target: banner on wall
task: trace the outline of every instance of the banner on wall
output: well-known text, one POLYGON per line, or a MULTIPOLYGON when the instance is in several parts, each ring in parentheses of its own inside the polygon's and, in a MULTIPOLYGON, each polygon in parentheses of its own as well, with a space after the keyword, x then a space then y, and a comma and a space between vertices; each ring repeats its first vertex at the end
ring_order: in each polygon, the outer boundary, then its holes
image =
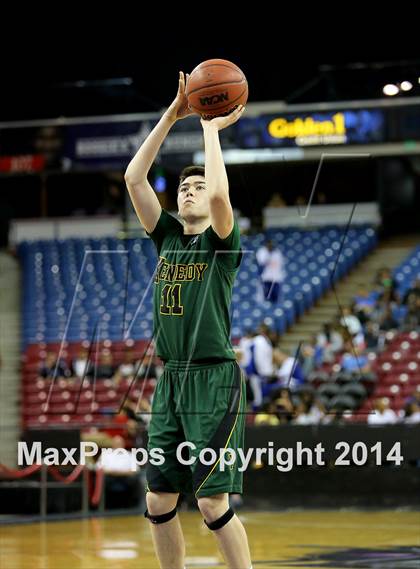
MULTIPOLYGON (((67 171, 124 170, 132 157, 159 120, 159 115, 129 115, 124 117, 96 117, 39 122, 37 126, 11 127, 0 124, 0 166, 3 172, 28 171, 67 171)), ((362 108, 314 111, 265 113, 255 116, 246 116, 234 125, 220 132, 223 150, 229 152, 263 149, 275 160, 278 149, 287 149, 291 152, 302 152, 306 148, 361 145, 420 141, 420 106, 413 104, 405 107, 362 108)), ((162 165, 178 167, 193 162, 193 156, 203 150, 203 133, 198 117, 190 117, 176 123, 165 140, 157 159, 162 165)))
POLYGON ((243 119, 238 125, 238 141, 244 148, 296 147, 378 143, 385 141, 385 118, 382 110, 340 110, 332 112, 325 112, 290 114, 271 114, 249 119, 243 119))

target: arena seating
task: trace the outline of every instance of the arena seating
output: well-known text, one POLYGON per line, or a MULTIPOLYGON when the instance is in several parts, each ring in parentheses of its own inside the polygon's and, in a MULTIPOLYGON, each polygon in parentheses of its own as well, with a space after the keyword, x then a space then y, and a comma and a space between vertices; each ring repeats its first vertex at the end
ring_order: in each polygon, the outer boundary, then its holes
MULTIPOLYGON (((48 349, 58 354, 61 346, 59 343, 41 343, 28 346, 25 352, 23 364, 22 399, 22 413, 23 425, 28 428, 37 428, 50 425, 63 426, 74 424, 89 426, 90 423, 104 427, 114 424, 119 410, 128 399, 137 402, 144 398, 149 400, 155 385, 155 378, 151 377, 144 379, 122 379, 117 385, 113 380, 85 378, 82 386, 80 379, 44 379, 38 376, 39 362, 44 359, 48 349)), ((105 341, 95 345, 91 358, 95 361, 96 353, 107 349, 112 353, 114 365, 118 366, 123 361, 126 350, 130 349, 137 358, 141 359, 147 348, 149 342, 128 340, 124 342, 105 341)), ((60 356, 68 365, 79 353, 80 349, 89 345, 88 341, 80 342, 64 343, 60 356)))
MULTIPOLYGON (((337 361, 333 364, 328 364, 312 374, 311 383, 316 389, 316 396, 320 399, 329 407, 333 406, 332 396, 344 395, 346 389, 342 384, 346 384, 350 386, 356 382, 361 385, 366 391, 365 397, 354 398, 353 403, 348 405, 347 409, 356 411, 347 416, 350 421, 357 422, 365 422, 369 413, 374 409, 374 402, 377 398, 384 397, 388 399, 391 408, 400 416, 408 397, 412 397, 415 391, 420 389, 420 333, 415 330, 393 331, 386 332, 384 349, 377 353, 373 351, 368 354, 372 373, 348 375, 341 373, 339 363, 342 354, 337 355, 337 361)), ((398 323, 402 326, 408 307, 400 302, 405 294, 414 284, 415 280, 419 278, 420 272, 420 246, 417 246, 400 265, 394 268, 392 273, 397 285, 397 290, 400 301, 393 303, 392 312, 398 323)), ((375 301, 378 296, 378 291, 372 291, 370 295, 375 301)))
POLYGON ((378 379, 376 387, 372 394, 371 398, 366 400, 360 411, 372 408, 372 401, 379 397, 387 397, 390 402, 390 406, 394 411, 398 412, 403 408, 407 398, 413 395, 418 386, 420 386, 420 334, 416 331, 398 333, 394 332, 388 333, 389 344, 387 346, 386 350, 379 354, 371 354, 372 368, 375 372, 378 379))
MULTIPOLYGON (((24 359, 23 370, 23 420, 26 427, 38 427, 45 424, 66 425, 75 423, 87 425, 92 422, 111 422, 129 387, 124 381, 117 388, 108 380, 100 380, 92 384, 86 379, 82 389, 79 382, 71 383, 64 379, 54 381, 38 378, 38 366, 48 350, 58 352, 63 340, 65 345, 61 356, 69 363, 82 346, 93 342, 112 351, 115 365, 121 363, 126 345, 131 345, 139 358, 152 334, 152 281, 157 259, 151 239, 131 239, 123 241, 112 238, 23 242, 19 248, 23 271, 22 327, 24 359), (44 405, 48 398, 48 410, 44 405)), ((298 318, 339 278, 345 274, 376 245, 376 232, 368 226, 351 228, 343 244, 344 228, 335 227, 303 232, 297 229, 275 230, 251 236, 242 236, 243 259, 233 293, 232 337, 240 337, 247 328, 254 328, 264 319, 281 333, 298 318), (266 301, 256 302, 259 280, 255 252, 268 236, 280 247, 286 259, 287 278, 283 288, 284 298, 275 306, 266 301)), ((129 392, 133 398, 149 394, 155 384, 153 378, 140 385, 138 381, 129 392)))
MULTIPOLYGON (((20 245, 19 252, 23 267, 23 346, 41 342, 56 342, 63 338, 70 342, 92 339, 94 332, 99 339, 120 340, 127 336, 136 340, 152 337, 152 277, 156 264, 156 255, 151 239, 131 239, 124 242, 115 238, 97 239, 70 239, 63 241, 43 241, 25 242, 20 245)), ((274 308, 268 301, 257 305, 258 269, 254 254, 267 235, 242 236, 244 255, 233 293, 232 337, 240 337, 246 328, 255 328, 263 318, 268 318, 268 323, 282 332, 309 308, 331 285, 331 281, 340 278, 376 245, 376 233, 371 227, 362 226, 350 229, 342 247, 343 228, 333 227, 304 232, 292 229, 270 231, 269 236, 281 249, 286 259, 287 278, 284 287, 284 300, 274 308)))

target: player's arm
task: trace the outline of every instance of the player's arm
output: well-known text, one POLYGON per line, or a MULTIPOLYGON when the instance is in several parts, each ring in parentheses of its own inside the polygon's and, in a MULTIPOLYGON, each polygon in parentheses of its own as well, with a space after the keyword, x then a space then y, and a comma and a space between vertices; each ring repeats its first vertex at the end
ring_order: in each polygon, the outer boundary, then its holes
POLYGON ((228 237, 232 230, 234 221, 232 208, 229 197, 229 185, 221 148, 219 136, 219 131, 237 121, 241 116, 244 110, 244 106, 239 106, 236 110, 224 117, 217 117, 210 120, 201 120, 204 134, 205 156, 205 170, 206 190, 209 194, 210 214, 211 225, 216 234, 222 239, 228 237))
POLYGON ((185 81, 184 74, 180 71, 177 96, 145 140, 129 164, 124 176, 129 194, 137 215, 147 232, 151 233, 158 222, 161 212, 161 206, 155 193, 147 178, 150 169, 161 146, 173 125, 178 120, 192 114, 188 108, 185 92, 185 81))

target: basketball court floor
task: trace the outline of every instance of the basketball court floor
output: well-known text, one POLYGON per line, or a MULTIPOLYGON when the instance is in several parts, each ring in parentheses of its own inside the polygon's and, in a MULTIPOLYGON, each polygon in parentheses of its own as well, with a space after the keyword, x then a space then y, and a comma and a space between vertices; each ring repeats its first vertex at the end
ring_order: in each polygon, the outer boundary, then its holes
MULTIPOLYGON (((282 512, 238 512, 248 532, 254 569, 328 568, 333 569, 350 568, 403 569, 420 568, 420 511, 393 510, 363 512, 351 510, 329 511, 311 511, 289 510, 282 512)), ((155 558, 147 520, 140 516, 128 516, 16 525, 0 527, 0 569, 158 569, 158 564, 155 558)), ((188 568, 208 569, 225 566, 218 552, 214 538, 205 526, 198 512, 180 512, 181 520, 186 540, 188 568)))

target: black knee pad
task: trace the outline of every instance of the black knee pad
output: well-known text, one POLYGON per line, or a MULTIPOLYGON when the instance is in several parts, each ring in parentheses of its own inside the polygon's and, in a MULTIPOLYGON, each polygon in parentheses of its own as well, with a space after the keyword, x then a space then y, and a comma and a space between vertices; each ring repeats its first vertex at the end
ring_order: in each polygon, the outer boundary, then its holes
POLYGON ((220 529, 226 525, 232 518, 235 514, 235 513, 232 508, 229 508, 220 518, 214 521, 209 523, 205 520, 204 521, 208 528, 213 531, 220 529))
POLYGON ((152 524, 160 524, 165 523, 169 521, 176 516, 177 512, 177 508, 176 506, 173 510, 167 513, 159 515, 152 515, 148 512, 147 508, 144 514, 144 517, 148 518, 152 524))

